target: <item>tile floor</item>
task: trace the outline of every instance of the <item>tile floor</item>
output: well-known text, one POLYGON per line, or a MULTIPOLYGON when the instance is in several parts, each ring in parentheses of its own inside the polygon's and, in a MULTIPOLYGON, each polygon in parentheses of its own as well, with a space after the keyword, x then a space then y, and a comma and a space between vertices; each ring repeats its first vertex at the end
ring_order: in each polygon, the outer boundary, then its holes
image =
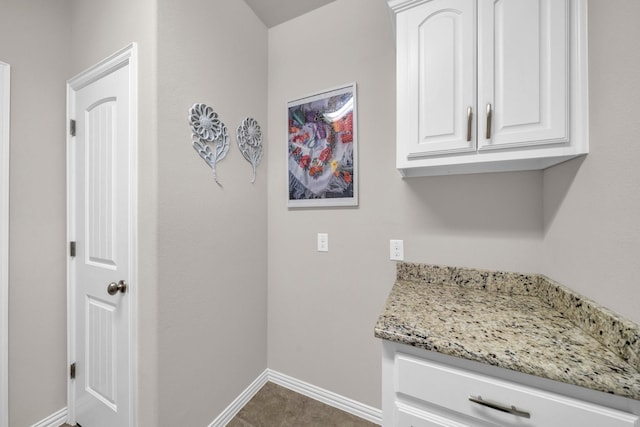
MULTIPOLYGON (((378 425, 365 420, 302 395, 272 383, 268 381, 227 425, 227 427, 373 427, 378 425)), ((66 424, 60 427, 71 427, 66 424)))
POLYGON ((322 403, 272 383, 268 382, 241 410, 226 427, 373 427, 375 424, 322 403))

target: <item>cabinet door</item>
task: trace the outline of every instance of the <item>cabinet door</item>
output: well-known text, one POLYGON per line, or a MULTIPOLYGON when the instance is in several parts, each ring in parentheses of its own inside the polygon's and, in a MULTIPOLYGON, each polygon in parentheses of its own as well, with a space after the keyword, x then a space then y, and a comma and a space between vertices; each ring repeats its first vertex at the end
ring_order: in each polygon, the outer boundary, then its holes
POLYGON ((496 148, 503 148, 567 143, 569 139, 569 46, 570 16, 568 0, 479 0, 478 8, 478 146, 480 150, 496 148), (486 135, 489 119, 491 123, 490 135, 486 135), (491 117, 487 117, 489 104, 491 109, 491 117))
POLYGON ((399 13, 397 17, 398 55, 398 112, 397 123, 400 148, 397 155, 404 160, 434 154, 469 151, 476 150, 474 124, 468 120, 468 108, 475 116, 475 78, 476 2, 472 0, 433 0, 399 13))

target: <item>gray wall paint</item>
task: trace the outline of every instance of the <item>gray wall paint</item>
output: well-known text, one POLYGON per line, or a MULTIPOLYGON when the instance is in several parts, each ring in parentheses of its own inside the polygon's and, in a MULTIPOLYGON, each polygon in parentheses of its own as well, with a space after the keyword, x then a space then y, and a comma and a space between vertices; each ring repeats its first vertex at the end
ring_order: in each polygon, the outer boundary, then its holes
MULTIPOLYGON (((206 426, 266 368, 267 216, 267 159, 259 166, 256 182, 251 184, 251 167, 238 150, 235 135, 236 128, 246 116, 253 116, 262 126, 267 137, 267 30, 244 2, 233 0, 160 0, 159 5, 158 91, 159 131, 159 225, 158 229, 159 303, 159 378, 160 426, 206 426), (216 110, 231 134, 231 146, 226 158, 218 164, 217 172, 222 188, 215 183, 210 169, 191 147, 191 133, 187 118, 189 108, 195 103, 206 103, 216 110)), ((265 140, 266 151, 270 150, 269 140, 265 140)))
POLYGON ((69 2, 41 0, 3 0, 0 9, 0 60, 12 65, 11 97, 10 219, 9 334, 9 413, 11 426, 27 426, 66 406, 66 272, 65 243, 66 228, 65 115, 65 81, 69 76, 68 46, 70 39, 68 24, 69 2))
POLYGON ((589 1, 590 153, 586 158, 569 162, 544 171, 544 200, 545 234, 543 253, 544 273, 636 322, 640 322, 640 264, 637 257, 640 252, 640 166, 640 121, 638 115, 640 92, 640 34, 640 2, 633 0, 618 0, 614 2, 589 1))
POLYGON ((155 148, 155 1, 88 1, 4 0, 0 17, 0 58, 12 64, 12 89, 10 275, 10 425, 31 425, 66 406, 66 197, 66 90, 65 81, 134 40, 140 44, 140 74, 145 76, 140 85, 140 148, 146 155, 140 166, 140 274, 141 312, 141 331, 140 356, 145 362, 141 367, 141 419, 144 425, 155 425, 156 366, 154 281, 155 273, 155 148))
POLYGON ((339 0, 309 14, 270 29, 269 36, 269 240, 269 367, 373 406, 380 407, 380 342, 373 337, 373 328, 393 281, 396 263, 389 261, 389 239, 404 239, 406 260, 453 265, 532 272, 541 271, 540 254, 543 236, 541 172, 490 174, 402 180, 395 167, 395 46, 385 1, 339 0), (286 206, 286 102, 318 91, 356 81, 358 85, 358 106, 360 205, 357 209, 324 209, 288 210, 286 206), (330 245, 328 253, 315 252, 317 232, 328 232, 330 245))
POLYGON ((140 271, 141 427, 173 424, 206 425, 267 366, 373 406, 380 406, 380 344, 373 336, 373 326, 393 281, 395 264, 388 260, 388 239, 404 239, 406 260, 547 274, 633 320, 640 321, 637 254, 640 245, 638 175, 638 123, 634 115, 639 99, 638 2, 618 0, 616 6, 590 1, 591 153, 584 159, 571 161, 545 171, 401 180, 395 169, 395 48, 384 1, 342 0, 267 31, 241 2, 191 0, 186 4, 161 0, 159 29, 156 1, 40 0, 2 0, 0 19, 0 59, 12 65, 10 328, 10 425, 29 425, 66 406, 66 365, 64 81, 135 39, 140 45, 140 271), (352 81, 358 82, 361 198, 358 209, 288 210, 286 206, 286 101, 352 81), (255 115, 267 133, 267 156, 252 187, 249 167, 234 146, 219 168, 223 190, 212 184, 210 172, 190 147, 186 111, 193 102, 208 102, 218 110, 232 132, 244 115, 255 115), (315 252, 316 232, 330 233, 330 252, 323 254, 315 252), (323 32, 321 45, 313 28, 323 21, 340 30, 323 32))
POLYGON ((636 111, 640 92, 637 76, 640 65, 638 47, 640 4, 629 0, 616 2, 616 7, 595 1, 589 2, 591 153, 584 159, 575 160, 544 171, 401 180, 394 168, 395 66, 393 40, 385 2, 341 0, 270 30, 269 59, 270 140, 286 141, 286 101, 351 81, 358 81, 361 199, 359 209, 286 210, 285 143, 270 150, 269 257, 269 367, 375 406, 379 406, 379 342, 372 337, 372 328, 394 278, 394 265, 388 259, 388 238, 405 239, 405 260, 546 274, 636 322, 640 321, 640 291, 636 281, 640 267, 635 259, 640 251, 640 205, 638 155, 636 111), (317 54, 313 67, 300 68, 297 53, 315 45, 316 35, 306 29, 329 20, 338 31, 322 34, 326 55, 317 54), (330 253, 315 253, 315 233, 329 232, 330 253))
POLYGON ((250 185, 250 168, 232 143, 231 151, 219 171, 225 189, 216 188, 209 171, 191 148, 186 116, 188 106, 197 101, 212 103, 223 115, 232 133, 245 115, 252 115, 262 123, 266 134, 266 29, 243 2, 194 2, 189 6, 165 3, 163 28, 159 30, 157 0, 124 1, 75 0, 55 3, 36 0, 3 2, 0 23, 0 56, 13 65, 11 242, 10 425, 29 425, 66 406, 66 292, 65 81, 135 40, 139 48, 139 278, 140 426, 208 423, 266 367, 266 162, 261 165, 256 184, 250 185), (165 74, 158 84, 158 33, 163 38, 165 74), (163 350, 163 375, 159 375, 158 346, 163 350), (227 38, 232 33, 237 42, 212 46, 227 38), (168 402, 165 412, 159 410, 157 401, 168 402), (165 121, 162 127, 157 126, 158 111, 165 121), (157 280, 161 257, 163 280, 157 280), (192 49, 183 49, 182 40, 190 42, 192 49), (163 192, 158 195, 158 182, 163 184, 163 192), (158 325, 162 325, 162 340, 158 336, 158 325), (160 321, 158 307, 165 308, 160 321), (192 26, 201 20, 196 32, 192 26), (159 303, 160 288, 164 299, 159 303))

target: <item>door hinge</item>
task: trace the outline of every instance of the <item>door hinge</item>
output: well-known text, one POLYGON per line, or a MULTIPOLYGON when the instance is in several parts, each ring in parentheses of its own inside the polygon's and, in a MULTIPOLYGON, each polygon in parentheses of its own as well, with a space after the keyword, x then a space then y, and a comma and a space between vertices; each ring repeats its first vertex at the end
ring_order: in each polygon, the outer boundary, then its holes
POLYGON ((69 245, 69 252, 71 257, 75 257, 76 255, 76 243, 75 241, 71 241, 69 245))
POLYGON ((71 118, 69 125, 69 131, 71 136, 76 136, 76 120, 72 119, 71 118))
POLYGON ((76 377, 76 364, 75 362, 70 365, 69 376, 70 374, 70 379, 75 379, 76 377))

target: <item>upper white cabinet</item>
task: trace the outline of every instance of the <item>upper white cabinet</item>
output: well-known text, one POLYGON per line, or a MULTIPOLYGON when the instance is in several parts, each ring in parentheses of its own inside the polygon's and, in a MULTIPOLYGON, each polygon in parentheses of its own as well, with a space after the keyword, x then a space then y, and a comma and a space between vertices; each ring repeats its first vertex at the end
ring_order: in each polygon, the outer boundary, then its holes
POLYGON ((588 103, 586 11, 586 0, 387 0, 396 17, 397 46, 397 166, 403 176, 419 176, 517 170, 541 169, 588 152, 588 103))

